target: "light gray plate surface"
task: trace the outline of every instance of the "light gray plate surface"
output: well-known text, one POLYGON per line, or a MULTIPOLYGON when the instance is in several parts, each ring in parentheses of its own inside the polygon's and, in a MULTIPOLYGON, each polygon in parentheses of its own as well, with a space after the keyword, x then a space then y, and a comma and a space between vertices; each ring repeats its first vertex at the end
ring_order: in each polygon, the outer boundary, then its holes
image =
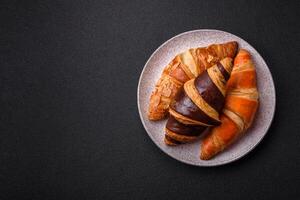
POLYGON ((272 77, 268 67, 263 59, 257 51, 252 46, 242 39, 232 34, 223 31, 215 30, 208 30, 196 30, 183 33, 176 36, 167 41, 158 48, 151 56, 145 65, 139 80, 137 95, 139 113, 143 124, 148 134, 155 144, 163 151, 170 156, 182 162, 193 165, 200 166, 213 166, 225 164, 236 160, 242 157, 252 150, 263 138, 271 124, 275 110, 275 89, 272 77), (256 66, 257 74, 258 89, 260 93, 259 106, 253 125, 246 133, 243 137, 223 152, 208 161, 204 161, 199 159, 200 151, 200 140, 193 143, 181 145, 174 147, 170 147, 164 144, 164 128, 167 120, 155 122, 148 120, 147 115, 150 95, 165 66, 169 63, 174 56, 190 48, 205 46, 214 43, 223 43, 228 41, 237 41, 239 44, 239 48, 244 48, 250 52, 256 66))

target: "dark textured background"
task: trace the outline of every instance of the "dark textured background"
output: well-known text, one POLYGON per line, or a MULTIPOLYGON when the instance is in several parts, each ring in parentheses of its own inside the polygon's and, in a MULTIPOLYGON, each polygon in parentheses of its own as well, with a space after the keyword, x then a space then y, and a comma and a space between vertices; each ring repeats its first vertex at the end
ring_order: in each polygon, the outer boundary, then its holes
POLYGON ((185 199, 260 199, 283 198, 296 199, 300 194, 300 121, 299 114, 300 91, 299 76, 300 72, 299 59, 299 1, 199 1, 163 2, 155 0, 147 1, 51 1, 1 1, 0 6, 0 161, 0 199, 185 199), (261 54, 269 66, 275 82, 277 95, 277 110, 272 126, 262 143, 253 151, 241 160, 225 166, 210 168, 202 168, 190 166, 177 162, 160 151, 148 137, 140 121, 137 109, 136 93, 139 76, 146 61, 154 50, 162 43, 173 36, 185 31, 204 28, 219 29, 238 35, 254 46, 261 54))

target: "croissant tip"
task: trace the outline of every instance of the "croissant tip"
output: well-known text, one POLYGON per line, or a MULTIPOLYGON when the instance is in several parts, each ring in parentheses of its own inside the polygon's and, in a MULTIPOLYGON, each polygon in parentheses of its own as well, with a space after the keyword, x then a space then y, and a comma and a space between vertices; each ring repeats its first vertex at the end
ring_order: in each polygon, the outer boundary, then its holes
POLYGON ((168 114, 163 114, 150 112, 148 114, 148 119, 152 121, 158 121, 164 119, 167 115, 168 114))
POLYGON ((165 137, 164 140, 165 144, 169 146, 176 146, 178 145, 170 141, 165 137))
POLYGON ((201 152, 200 157, 201 160, 209 160, 211 157, 210 156, 206 154, 201 152))
POLYGON ((248 51, 244 49, 241 49, 240 48, 239 53, 248 54, 250 55, 249 51, 248 51))
POLYGON ((156 118, 152 116, 148 115, 148 119, 152 121, 157 121, 161 119, 157 118, 156 118))
POLYGON ((238 42, 236 41, 231 41, 231 43, 233 46, 233 53, 234 54, 230 55, 230 57, 234 58, 238 52, 238 42))
POLYGON ((236 45, 237 43, 238 45, 237 41, 233 40, 234 41, 230 41, 227 43, 231 43, 236 45))

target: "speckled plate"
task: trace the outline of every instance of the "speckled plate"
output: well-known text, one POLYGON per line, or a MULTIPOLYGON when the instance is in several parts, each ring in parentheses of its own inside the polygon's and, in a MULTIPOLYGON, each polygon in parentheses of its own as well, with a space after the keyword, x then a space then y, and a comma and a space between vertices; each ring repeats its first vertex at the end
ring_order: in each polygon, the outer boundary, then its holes
POLYGON ((263 138, 271 124, 275 110, 275 89, 271 73, 263 58, 260 55, 253 47, 241 38, 227 32, 216 30, 208 30, 196 30, 183 33, 176 36, 163 43, 151 56, 145 65, 140 77, 138 87, 137 96, 139 113, 143 124, 148 134, 155 144, 163 151, 170 156, 182 162, 193 165, 200 166, 214 166, 226 164, 236 160, 242 157, 251 151, 263 138), (147 114, 149 103, 149 99, 156 82, 159 78, 163 69, 171 60, 177 54, 191 48, 206 46, 213 43, 224 43, 232 40, 239 42, 239 48, 244 48, 250 52, 256 66, 257 74, 258 89, 260 93, 260 104, 253 124, 243 137, 223 152, 208 161, 204 161, 199 159, 200 151, 200 140, 193 143, 185 144, 174 147, 170 147, 164 144, 164 128, 166 120, 156 122, 148 121, 147 114))

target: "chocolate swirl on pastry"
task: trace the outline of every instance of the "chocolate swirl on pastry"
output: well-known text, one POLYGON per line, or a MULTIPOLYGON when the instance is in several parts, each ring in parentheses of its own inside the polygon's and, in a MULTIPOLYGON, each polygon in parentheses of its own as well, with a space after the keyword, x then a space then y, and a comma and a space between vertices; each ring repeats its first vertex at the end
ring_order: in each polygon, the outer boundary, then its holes
POLYGON ((195 78, 186 82, 175 97, 170 106, 169 112, 170 116, 166 125, 165 143, 169 145, 176 145, 196 140, 206 129, 208 127, 220 125, 219 114, 223 107, 226 90, 226 83, 230 76, 232 68, 232 59, 227 57, 195 78))
POLYGON ((234 58, 237 52, 238 44, 235 40, 227 43, 219 44, 213 44, 207 47, 193 48, 179 54, 175 56, 172 60, 164 69, 161 76, 157 82, 153 91, 150 98, 148 113, 148 118, 151 120, 158 120, 162 119, 167 115, 171 101, 172 101, 182 85, 187 81, 191 79, 196 77, 207 69, 211 67, 222 59, 226 57, 234 58))

